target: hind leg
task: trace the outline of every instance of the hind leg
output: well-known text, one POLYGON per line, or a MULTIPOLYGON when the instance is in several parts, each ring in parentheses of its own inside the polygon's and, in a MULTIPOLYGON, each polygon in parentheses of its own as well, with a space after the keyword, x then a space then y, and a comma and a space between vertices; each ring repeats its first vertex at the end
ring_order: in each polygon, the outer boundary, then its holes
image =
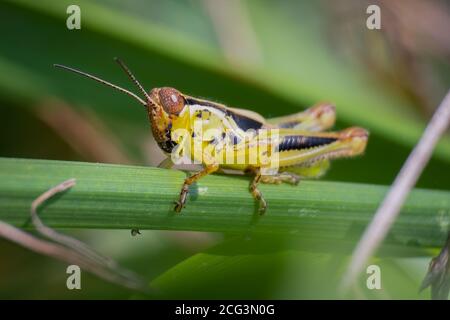
POLYGON ((328 103, 319 103, 308 109, 302 112, 282 117, 272 118, 267 120, 268 123, 278 128, 285 128, 302 130, 309 131, 315 131, 315 132, 327 130, 333 126, 336 118, 334 106, 328 103))

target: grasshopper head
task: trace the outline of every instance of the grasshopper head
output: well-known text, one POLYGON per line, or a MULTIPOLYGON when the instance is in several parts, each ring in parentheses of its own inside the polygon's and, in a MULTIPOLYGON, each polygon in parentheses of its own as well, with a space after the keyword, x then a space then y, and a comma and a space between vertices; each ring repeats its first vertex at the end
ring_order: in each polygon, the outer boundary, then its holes
POLYGON ((153 135, 156 141, 162 150, 167 153, 170 153, 177 142, 172 140, 172 134, 173 122, 178 116, 185 106, 185 100, 183 95, 176 89, 168 87, 163 87, 161 88, 155 88, 150 91, 147 98, 147 108, 151 125, 153 135))

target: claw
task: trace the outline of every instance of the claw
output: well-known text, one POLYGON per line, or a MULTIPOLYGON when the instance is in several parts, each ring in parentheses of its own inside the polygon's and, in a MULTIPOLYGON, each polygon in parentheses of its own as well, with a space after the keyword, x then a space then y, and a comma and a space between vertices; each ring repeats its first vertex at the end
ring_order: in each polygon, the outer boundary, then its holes
POLYGON ((266 213, 267 206, 267 202, 262 198, 261 198, 259 203, 259 207, 258 212, 260 215, 264 215, 265 211, 266 213))
POLYGON ((179 199, 178 201, 174 201, 175 205, 175 206, 174 210, 178 213, 181 212, 181 211, 185 206, 187 195, 189 190, 187 185, 183 185, 183 186, 180 193, 179 199))
POLYGON ((184 206, 180 201, 174 201, 175 207, 174 206, 174 211, 177 211, 175 212, 180 213, 184 206))

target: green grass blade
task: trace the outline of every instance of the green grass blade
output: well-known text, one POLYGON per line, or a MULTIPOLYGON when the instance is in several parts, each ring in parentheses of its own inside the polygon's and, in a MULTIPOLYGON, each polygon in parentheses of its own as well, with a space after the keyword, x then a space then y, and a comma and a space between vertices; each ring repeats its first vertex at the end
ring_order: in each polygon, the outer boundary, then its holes
POLYGON ((249 238, 235 237, 227 240, 203 252, 193 255, 169 269, 152 281, 151 285, 159 290, 166 297, 181 299, 333 299, 341 298, 364 299, 411 299, 426 298, 428 293, 419 294, 418 289, 429 261, 429 257, 399 257, 403 250, 396 250, 397 254, 390 257, 384 256, 371 259, 370 263, 380 266, 382 273, 382 290, 369 290, 366 285, 367 274, 363 272, 357 282, 358 289, 343 296, 337 289, 348 262, 348 256, 340 251, 335 251, 335 242, 330 245, 334 248, 326 253, 311 247, 305 251, 302 241, 297 241, 291 237, 253 237, 249 238))
MULTIPOLYGON (((0 219, 18 226, 29 226, 29 210, 32 200, 47 189, 69 178, 77 178, 77 185, 63 195, 57 197, 41 210, 41 217, 49 226, 72 228, 129 228, 175 230, 191 230, 248 233, 255 232, 296 235, 309 239, 340 240, 357 239, 370 219, 386 191, 386 187, 372 185, 318 181, 302 181, 298 187, 287 185, 262 185, 261 189, 270 207, 262 218, 255 214, 255 204, 248 191, 248 178, 243 177, 216 175, 206 177, 191 187, 187 206, 180 216, 173 213, 173 201, 177 199, 181 185, 186 173, 180 171, 152 168, 73 162, 0 158, 0 219)), ((418 189, 411 193, 387 241, 394 244, 425 246, 440 246, 445 238, 450 219, 450 192, 418 189)))

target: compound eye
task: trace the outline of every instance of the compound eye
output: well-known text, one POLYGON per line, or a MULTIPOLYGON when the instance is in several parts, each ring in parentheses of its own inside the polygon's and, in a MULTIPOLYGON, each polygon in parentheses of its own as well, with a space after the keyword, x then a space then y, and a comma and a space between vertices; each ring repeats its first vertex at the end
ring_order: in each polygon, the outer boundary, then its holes
POLYGON ((174 114, 176 115, 180 113, 184 107, 185 103, 184 99, 180 92, 174 88, 164 87, 159 90, 159 99, 162 106, 165 111, 170 114, 174 114))

